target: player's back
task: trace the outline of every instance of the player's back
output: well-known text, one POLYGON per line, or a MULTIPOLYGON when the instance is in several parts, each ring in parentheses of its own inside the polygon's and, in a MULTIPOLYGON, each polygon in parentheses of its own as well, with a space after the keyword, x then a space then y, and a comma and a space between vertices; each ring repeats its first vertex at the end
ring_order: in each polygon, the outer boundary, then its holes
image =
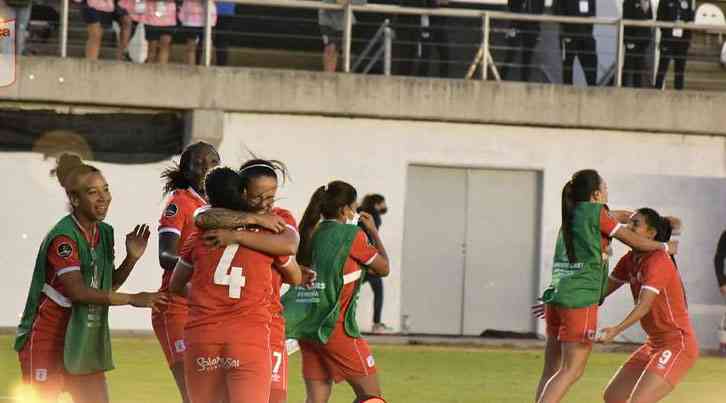
POLYGON ((250 323, 269 323, 271 316, 269 305, 272 292, 271 271, 275 258, 239 245, 232 245, 222 248, 205 247, 200 238, 190 239, 189 250, 182 253, 182 259, 193 267, 190 292, 188 297, 189 311, 189 319, 186 326, 187 331, 209 326, 232 330, 250 323))

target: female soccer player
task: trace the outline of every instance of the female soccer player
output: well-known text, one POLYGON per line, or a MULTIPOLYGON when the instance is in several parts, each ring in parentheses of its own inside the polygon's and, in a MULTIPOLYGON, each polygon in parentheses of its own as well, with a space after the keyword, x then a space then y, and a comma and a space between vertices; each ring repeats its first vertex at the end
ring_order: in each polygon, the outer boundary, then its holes
POLYGON ((123 284, 146 249, 149 233, 148 225, 138 225, 125 237, 127 255, 119 267, 114 269, 114 239, 113 228, 104 222, 111 200, 108 183, 97 168, 83 163, 78 156, 66 155, 60 156, 55 174, 68 196, 71 212, 52 228, 40 246, 25 308, 17 333, 15 348, 19 353, 23 382, 31 384, 41 401, 56 401, 62 391, 68 391, 76 403, 101 403, 110 401, 104 372, 113 369, 108 319, 108 305, 129 305, 137 307, 149 307, 164 302, 164 297, 156 293, 124 294, 115 291, 123 284))
POLYGON ((301 263, 314 269, 317 275, 317 280, 312 289, 298 287, 283 296, 288 337, 299 339, 303 362, 303 372, 307 393, 307 403, 327 403, 330 397, 333 382, 347 381, 352 387, 357 397, 382 396, 374 360, 366 341, 361 338, 356 319, 357 295, 367 270, 383 277, 389 274, 387 254, 371 216, 365 213, 360 217, 375 242, 376 248, 368 244, 365 233, 357 227, 357 194, 354 187, 342 181, 335 181, 317 189, 313 195, 301 221, 301 242, 298 259, 301 263))
MULTIPOLYGON (((272 317, 270 306, 273 267, 297 267, 289 252, 285 257, 273 257, 231 242, 223 247, 205 246, 205 241, 199 236, 187 241, 172 277, 171 292, 181 295, 186 294, 187 283, 191 280, 189 298, 189 318, 185 328, 185 340, 187 347, 185 354, 185 372, 188 394, 193 403, 217 402, 226 397, 230 403, 265 402, 269 400, 272 369, 270 345, 270 324, 272 317)), ((253 210, 242 195, 242 184, 240 176, 230 168, 216 168, 209 172, 204 182, 211 207, 249 212, 253 210)), ((254 244, 253 240, 280 236, 240 229, 240 240, 254 244)))
MULTIPOLYGON (((283 178, 287 176, 284 164, 278 161, 272 161, 260 159, 253 159, 244 163, 240 168, 239 173, 241 177, 244 197, 253 211, 277 216, 285 220, 287 228, 280 235, 293 238, 297 246, 299 238, 296 221, 289 211, 274 207, 275 199, 278 188, 278 175, 283 178)), ((280 299, 280 292, 283 281, 288 284, 295 285, 300 283, 302 273, 298 270, 291 270, 286 266, 282 268, 278 267, 272 273, 272 282, 271 311, 272 315, 271 332, 272 370, 272 381, 270 397, 270 403, 285 403, 287 399, 287 382, 288 354, 285 343, 285 322, 282 313, 283 309, 280 299)), ((209 228, 208 222, 223 223, 225 228, 234 228, 237 221, 242 217, 235 217, 242 213, 231 211, 219 211, 219 209, 211 209, 199 214, 197 221, 203 226, 209 228)), ((209 239, 215 232, 207 235, 209 239)), ((309 272, 308 277, 315 273, 309 272)))
MULTIPOLYGON (((583 373, 590 354, 597 327, 597 311, 607 285, 608 248, 613 237, 640 251, 664 250, 675 254, 676 242, 662 243, 641 236, 624 226, 609 213, 606 204, 608 200, 607 182, 594 170, 583 170, 575 173, 570 181, 564 186, 562 194, 562 224, 556 247, 551 284, 541 297, 545 305, 545 315, 547 326, 547 340, 543 373, 537 391, 537 401, 541 403, 558 403, 583 373)), ((621 213, 617 216, 628 216, 621 213)))
MULTIPOLYGON (((646 343, 634 353, 617 372, 606 388, 604 398, 606 403, 655 403, 666 397, 683 378, 698 358, 699 352, 698 343, 688 314, 686 298, 682 280, 673 260, 664 251, 642 252, 629 251, 617 264, 609 279, 607 296, 628 282, 636 305, 619 325, 602 329, 599 340, 607 344, 623 331, 639 321, 648 336, 646 343)), ((669 241, 673 229, 670 221, 649 208, 642 208, 632 217, 631 229, 639 235, 662 242, 669 241)))

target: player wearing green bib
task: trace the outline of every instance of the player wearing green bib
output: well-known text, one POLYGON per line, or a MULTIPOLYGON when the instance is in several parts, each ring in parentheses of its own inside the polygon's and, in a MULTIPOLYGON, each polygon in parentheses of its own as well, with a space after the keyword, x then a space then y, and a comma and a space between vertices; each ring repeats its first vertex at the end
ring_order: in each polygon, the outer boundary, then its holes
POLYGON ((649 251, 663 249, 674 253, 678 243, 661 243, 642 237, 623 225, 629 218, 630 212, 610 212, 606 205, 608 201, 608 191, 606 181, 594 170, 583 170, 575 173, 570 181, 564 186, 562 194, 562 223, 556 244, 551 283, 542 296, 545 307, 545 315, 547 326, 547 340, 543 373, 537 389, 537 402, 542 403, 558 403, 583 373, 596 335, 598 306, 604 297, 607 284, 609 247, 611 238, 616 238, 636 250, 649 251))
POLYGON ((306 403, 327 403, 330 398, 333 382, 347 381, 352 387, 358 398, 381 396, 381 390, 373 357, 366 341, 361 337, 356 319, 356 307, 360 287, 368 270, 381 277, 389 274, 387 255, 372 218, 368 213, 357 214, 357 193, 354 187, 344 182, 335 181, 316 189, 305 212, 300 225, 301 240, 298 256, 300 263, 313 269, 318 276, 312 287, 294 287, 283 296, 284 311, 287 337, 298 339, 302 353, 303 372, 307 393, 306 403), (375 247, 368 243, 365 233, 356 226, 359 216, 375 242, 375 247))
POLYGON ((127 256, 118 268, 114 268, 114 242, 113 227, 103 222, 111 200, 108 184, 99 170, 83 163, 77 156, 63 155, 59 159, 56 175, 68 195, 72 212, 57 223, 42 242, 37 258, 23 316, 17 330, 15 349, 19 354, 23 382, 29 385, 41 401, 55 401, 62 391, 68 391, 76 403, 103 403, 109 401, 104 372, 113 369, 108 320, 108 305, 130 305, 138 307, 150 307, 164 301, 157 293, 124 294, 115 291, 122 285, 145 250, 149 236, 148 225, 139 225, 126 236, 127 256))

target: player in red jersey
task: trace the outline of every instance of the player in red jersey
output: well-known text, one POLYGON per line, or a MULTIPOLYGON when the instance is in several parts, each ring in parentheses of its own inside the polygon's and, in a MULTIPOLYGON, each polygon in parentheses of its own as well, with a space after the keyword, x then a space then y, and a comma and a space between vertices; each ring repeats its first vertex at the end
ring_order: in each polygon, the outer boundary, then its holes
MULTIPOLYGON (((273 214, 283 219, 287 227, 283 234, 293 238, 298 242, 299 238, 296 221, 289 211, 274 207, 275 199, 279 185, 278 180, 278 173, 282 178, 286 178, 286 168, 282 162, 259 159, 253 159, 244 163, 240 168, 239 173, 242 179, 244 197, 254 211, 260 213, 273 214)), ((288 362, 288 353, 285 342, 285 324, 282 312, 283 308, 280 299, 280 291, 283 283, 296 285, 300 282, 300 271, 290 269, 285 266, 276 268, 272 273, 272 293, 270 306, 272 315, 271 330, 272 376, 270 403, 283 403, 287 402, 288 362)), ((235 213, 230 211, 222 212, 211 210, 203 213, 196 219, 204 226, 208 220, 217 222, 224 221, 228 228, 235 227, 236 219, 225 219, 235 213)), ((308 279, 313 280, 314 272, 306 269, 308 279)), ((293 256, 288 257, 294 260, 293 256)))
MULTIPOLYGON (((220 163, 219 155, 212 145, 202 142, 198 142, 187 147, 183 152, 178 165, 163 172, 162 177, 166 181, 163 192, 170 195, 159 221, 159 263, 163 270, 160 292, 168 291, 171 276, 178 259, 178 252, 195 229, 193 215, 197 209, 207 204, 204 194, 203 181, 207 171, 220 163)), ((184 402, 188 402, 184 379, 184 359, 185 343, 183 337, 188 311, 186 300, 180 296, 172 296, 169 304, 158 312, 152 313, 152 325, 166 358, 184 402)))
MULTIPOLYGON (((625 283, 629 283, 636 306, 619 325, 602 329, 600 339, 603 343, 609 343, 620 333, 639 321, 648 336, 646 343, 634 353, 618 371, 605 390, 604 397, 606 403, 655 403, 666 397, 683 378, 698 358, 699 353, 698 342, 688 314, 685 290, 674 260, 663 251, 656 251, 644 253, 631 251, 618 262, 609 279, 607 294, 611 294, 625 283)), ((634 232, 657 241, 666 242, 670 239, 674 220, 662 217, 652 209, 642 208, 633 216, 631 226, 634 232)))
MULTIPOLYGON (((270 345, 270 336, 272 280, 273 266, 299 269, 288 252, 283 258, 267 255, 239 244, 254 244, 274 241, 279 235, 241 230, 237 231, 241 242, 231 242, 222 248, 208 245, 219 245, 219 237, 194 236, 185 246, 173 274, 171 288, 172 292, 182 295, 186 293, 187 283, 191 278, 189 297, 189 318, 185 330, 187 349, 185 353, 185 372, 190 399, 194 403, 214 402, 226 398, 230 403, 265 402, 269 400, 272 368, 270 345)), ((240 175, 228 168, 217 168, 208 173, 205 184, 211 207, 250 212, 252 208, 243 196, 240 175)))
POLYGON ((97 168, 85 164, 76 156, 64 154, 60 157, 55 174, 68 195, 71 211, 44 240, 39 253, 24 315, 18 330, 15 348, 19 351, 19 356, 23 382, 31 385, 41 401, 55 402, 62 391, 68 391, 76 403, 103 403, 109 400, 105 371, 114 366, 110 361, 110 344, 93 340, 86 340, 95 347, 87 352, 79 348, 77 341, 90 334, 79 334, 78 326, 94 325, 93 336, 101 336, 108 331, 106 305, 129 305, 137 307, 148 307, 165 298, 156 293, 125 294, 116 291, 125 281, 145 250, 149 235, 148 225, 138 225, 126 237, 127 256, 118 267, 113 267, 113 236, 111 227, 103 222, 109 209, 112 197, 106 180, 97 168), (79 312, 87 313, 88 317, 81 317, 79 312), (70 332, 72 319, 75 330, 70 332), (110 280, 105 270, 112 272, 110 280), (67 366, 69 362, 73 364, 73 370, 67 366), (66 346, 68 336, 72 342, 66 346))

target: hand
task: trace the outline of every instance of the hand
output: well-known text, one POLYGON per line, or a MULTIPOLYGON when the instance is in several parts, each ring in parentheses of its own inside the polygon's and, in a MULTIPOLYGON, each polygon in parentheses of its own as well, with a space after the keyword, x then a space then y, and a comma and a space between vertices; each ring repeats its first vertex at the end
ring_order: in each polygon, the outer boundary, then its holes
POLYGON ((531 311, 533 316, 539 319, 544 319, 545 317, 545 304, 539 303, 541 304, 536 304, 531 306, 531 311))
POLYGON ((666 218, 669 222, 672 228, 672 234, 675 235, 680 235, 682 232, 682 222, 679 218, 671 216, 666 217, 666 218))
POLYGON ((276 215, 272 214, 255 214, 255 224, 261 227, 265 228, 274 232, 275 233, 281 233, 285 231, 287 227, 287 224, 284 219, 276 215))
POLYGON ((169 302, 169 298, 166 293, 152 292, 139 292, 141 293, 131 294, 129 302, 131 306, 142 308, 151 308, 155 311, 158 312, 161 307, 165 306, 169 302))
POLYGON ((133 231, 127 234, 125 241, 127 254, 132 260, 139 260, 144 253, 147 246, 150 235, 150 231, 147 224, 140 225, 136 225, 133 231))
POLYGON ((676 255, 678 251, 678 247, 679 241, 677 240, 672 240, 668 242, 668 253, 671 255, 676 255))
POLYGON ((611 343, 614 339, 620 332, 617 327, 608 327, 600 330, 596 341, 600 343, 607 344, 611 343))
POLYGON ((720 287, 721 296, 726 297, 726 284, 720 287))
POLYGON ((212 247, 222 247, 238 243, 238 231, 234 230, 224 229, 216 229, 210 230, 204 232, 202 236, 203 241, 205 246, 212 247))
POLYGON ((367 230, 372 232, 377 231, 377 229, 375 225, 375 222, 371 214, 370 214, 366 212, 361 212, 360 215, 359 222, 361 222, 367 230))
POLYGON ((302 279, 302 286, 309 289, 312 288, 317 277, 317 272, 313 270, 308 267, 301 265, 302 279))

